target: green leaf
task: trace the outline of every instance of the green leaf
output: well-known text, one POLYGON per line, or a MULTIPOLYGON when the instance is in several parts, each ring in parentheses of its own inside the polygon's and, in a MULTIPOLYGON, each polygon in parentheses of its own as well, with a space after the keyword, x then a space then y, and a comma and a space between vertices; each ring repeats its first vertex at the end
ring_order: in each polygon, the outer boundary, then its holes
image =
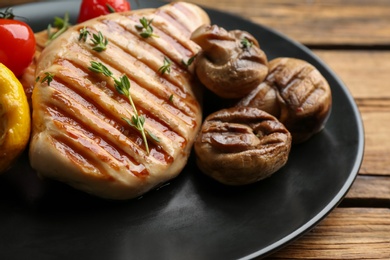
POLYGON ((194 55, 187 60, 189 61, 185 62, 184 60, 182 60, 182 64, 187 67, 189 67, 194 61, 198 54, 196 54, 194 55))
POLYGON ((93 50, 98 51, 96 52, 101 52, 105 50, 106 50, 108 42, 107 38, 105 38, 101 32, 100 30, 98 33, 99 34, 93 34, 93 39, 91 39, 93 46, 93 50))
POLYGON ((84 28, 80 29, 80 32, 79 39, 77 40, 81 41, 86 42, 88 35, 90 35, 90 33, 87 29, 86 27, 82 27, 84 28))
POLYGON ((169 74, 171 70, 171 66, 172 62, 166 57, 164 57, 164 64, 160 67, 158 71, 162 74, 162 75, 166 73, 169 74))
POLYGON ((154 37, 158 37, 158 35, 155 35, 153 32, 153 28, 151 25, 154 19, 148 20, 144 17, 143 17, 139 19, 141 25, 136 25, 135 28, 140 31, 140 36, 144 38, 154 37))
POLYGON ((251 41, 246 37, 244 37, 241 41, 242 48, 245 49, 250 49, 253 45, 254 43, 251 41))
POLYGON ((49 39, 46 44, 47 45, 53 40, 57 38, 67 30, 71 25, 69 22, 69 14, 67 13, 65 13, 64 18, 56 17, 54 19, 53 26, 58 29, 58 31, 54 33, 52 32, 52 28, 51 24, 49 24, 47 29, 48 33, 48 37, 49 39))
POLYGON ((44 72, 45 76, 46 77, 42 78, 41 83, 47 82, 48 86, 50 86, 50 84, 52 81, 54 77, 54 74, 49 72, 45 72, 45 74, 44 72))
POLYGON ((148 131, 147 132, 147 133, 154 141, 159 142, 160 142, 160 139, 152 133, 148 131))
POLYGON ((106 6, 109 12, 111 13, 115 13, 116 11, 110 4, 106 3, 106 6))
POLYGON ((108 77, 112 77, 112 73, 105 65, 100 62, 91 61, 91 65, 88 69, 92 71, 97 73, 101 73, 108 77))

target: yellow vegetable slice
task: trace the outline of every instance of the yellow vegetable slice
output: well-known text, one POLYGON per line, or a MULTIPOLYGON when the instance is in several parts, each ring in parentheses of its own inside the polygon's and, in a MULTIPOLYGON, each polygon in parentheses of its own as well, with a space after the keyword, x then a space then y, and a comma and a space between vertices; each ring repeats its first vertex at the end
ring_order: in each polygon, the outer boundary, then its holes
POLYGON ((11 166, 26 147, 29 141, 31 125, 31 121, 29 107, 22 85, 12 72, 4 65, 0 62, 0 173, 4 172, 11 166))

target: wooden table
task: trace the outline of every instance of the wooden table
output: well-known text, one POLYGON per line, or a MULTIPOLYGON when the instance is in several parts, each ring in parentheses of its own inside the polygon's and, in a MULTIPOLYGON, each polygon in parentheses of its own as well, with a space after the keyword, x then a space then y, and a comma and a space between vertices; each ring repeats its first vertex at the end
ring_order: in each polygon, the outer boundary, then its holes
MULTIPOLYGON (((345 83, 354 97, 362 116, 365 130, 365 150, 364 159, 356 181, 342 203, 311 231, 291 244, 265 259, 390 259, 390 115, 390 1, 378 0, 355 1, 351 0, 325 0, 319 1, 283 0, 187 0, 194 3, 208 7, 237 14, 255 22, 274 28, 291 38, 304 44, 328 64, 345 83)), ((14 4, 33 1, 25 0, 7 2, 14 4)), ((7 1, 3 0, 0 6, 5 6, 7 1)))
POLYGON ((338 0, 308 1, 294 0, 188 0, 191 2, 216 9, 237 14, 255 22, 274 28, 291 38, 304 44, 328 64, 345 83, 355 100, 361 113, 365 130, 365 152, 363 162, 357 178, 351 189, 342 203, 311 231, 285 248, 266 258, 267 259, 390 259, 390 62, 390 1, 372 0, 368 1, 338 0))

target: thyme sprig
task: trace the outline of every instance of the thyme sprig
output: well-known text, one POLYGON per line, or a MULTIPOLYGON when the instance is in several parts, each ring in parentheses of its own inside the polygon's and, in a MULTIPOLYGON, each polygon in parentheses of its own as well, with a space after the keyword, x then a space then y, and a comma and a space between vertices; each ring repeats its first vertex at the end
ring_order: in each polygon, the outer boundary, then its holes
POLYGON ((50 86, 50 84, 52 81, 54 77, 54 74, 50 72, 46 72, 44 73, 45 75, 46 76, 41 79, 40 76, 37 77, 35 81, 37 82, 40 81, 42 83, 47 82, 48 86, 50 86))
POLYGON ((141 31, 140 33, 141 37, 145 38, 154 37, 159 37, 159 36, 153 33, 153 28, 151 25, 154 19, 148 20, 144 17, 143 17, 138 21, 140 21, 140 25, 136 25, 135 28, 140 31, 141 31))
POLYGON ((252 47, 254 43, 251 41, 246 37, 244 37, 241 41, 242 48, 248 50, 252 47))
POLYGON ((90 33, 86 27, 85 26, 81 29, 80 30, 79 39, 77 40, 81 41, 86 42, 87 39, 90 34, 90 33))
POLYGON ((160 67, 158 71, 162 74, 162 75, 166 73, 169 74, 170 74, 171 70, 171 64, 172 64, 171 60, 170 60, 166 57, 164 57, 163 65, 160 67))
POLYGON ((115 13, 116 11, 110 4, 106 3, 106 6, 109 12, 111 13, 115 13))
POLYGON ((143 115, 139 115, 130 93, 130 88, 131 86, 129 78, 125 74, 118 79, 114 77, 112 72, 103 64, 99 62, 91 61, 91 66, 88 68, 92 71, 97 73, 101 73, 106 76, 112 78, 114 81, 114 87, 118 93, 127 97, 132 107, 134 114, 131 119, 127 118, 122 118, 127 124, 133 127, 140 132, 145 145, 145 148, 148 155, 150 153, 147 139, 146 134, 147 134, 153 139, 157 142, 159 142, 159 140, 156 136, 149 132, 144 129, 145 118, 143 115))
POLYGON ((48 35, 48 40, 46 44, 47 45, 53 40, 57 38, 67 30, 71 25, 69 22, 69 14, 67 13, 65 13, 64 18, 56 17, 54 19, 53 26, 50 24, 49 24, 47 29, 48 35), (53 32, 53 27, 57 29, 57 31, 53 32))
POLYGON ((108 42, 108 39, 104 37, 100 30, 98 33, 99 34, 93 34, 92 37, 93 37, 92 40, 91 38, 93 47, 92 49, 98 52, 102 52, 102 51, 106 50, 108 42))
POLYGON ((187 61, 186 63, 183 59, 182 61, 182 64, 186 67, 188 68, 195 60, 198 54, 196 54, 194 55, 187 60, 187 61))

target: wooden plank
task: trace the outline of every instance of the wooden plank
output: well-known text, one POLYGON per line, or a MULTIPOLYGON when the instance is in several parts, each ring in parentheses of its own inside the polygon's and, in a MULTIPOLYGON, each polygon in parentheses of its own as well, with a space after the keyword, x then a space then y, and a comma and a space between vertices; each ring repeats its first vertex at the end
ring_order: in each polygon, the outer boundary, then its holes
POLYGON ((310 232, 290 245, 265 259, 269 260, 274 259, 320 259, 324 260, 331 259, 390 259, 390 209, 386 208, 337 208, 310 232))
MULTIPOLYGON (((389 136, 390 122, 390 111, 387 103, 386 111, 366 111, 366 107, 359 106, 363 120, 365 128, 365 149, 363 162, 360 170, 360 174, 383 175, 390 176, 390 140, 389 136)), ((369 107, 368 109, 373 109, 369 107)))
POLYGON ((0 3, 0 8, 9 6, 13 6, 17 5, 22 4, 33 2, 39 2, 39 0, 2 0, 0 3))
POLYGON ((340 50, 314 50, 315 54, 319 56, 340 78, 346 85, 357 102, 362 117, 365 130, 365 152, 360 174, 381 175, 390 175, 390 139, 388 138, 390 126, 390 72, 390 62, 390 51, 340 50))
POLYGON ((314 53, 322 59, 336 73, 349 89, 355 99, 383 99, 390 98, 390 51, 345 50, 314 50, 314 53))
POLYGON ((390 43, 390 2, 385 0, 360 1, 350 0, 323 0, 311 1, 301 0, 297 1, 269 0, 243 0, 239 1, 235 0, 187 0, 191 2, 204 6, 224 11, 235 13, 253 21, 273 28, 294 39, 308 45, 365 45, 369 46, 376 45, 388 46, 390 43))
MULTIPOLYGON (((239 1, 233 0, 186 0, 203 6, 237 14, 258 23, 263 24, 281 32, 290 37, 307 45, 363 45, 370 46, 375 45, 388 46, 390 43, 390 2, 385 0, 357 1, 351 0, 334 0, 330 1, 326 0, 310 1, 301 0, 297 1, 269 0, 243 0, 239 1)), ((8 6, 10 2, 14 5, 30 2, 37 2, 37 0, 14 0, 14 1, 1 1, 0 7, 8 6)))
POLYGON ((346 196, 344 200, 343 204, 356 204, 360 202, 373 205, 380 205, 383 207, 387 206, 390 207, 390 177, 386 176, 367 176, 359 175, 356 179, 350 190, 346 196))

